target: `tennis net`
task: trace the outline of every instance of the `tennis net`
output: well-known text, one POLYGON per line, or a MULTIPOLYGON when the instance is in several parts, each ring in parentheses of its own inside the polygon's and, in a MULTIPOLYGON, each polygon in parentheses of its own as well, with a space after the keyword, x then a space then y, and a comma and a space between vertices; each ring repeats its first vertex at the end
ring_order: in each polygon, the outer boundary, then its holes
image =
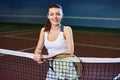
MULTIPOLYGON (((44 80, 46 79, 46 75, 48 70, 48 66, 45 64, 37 64, 33 59, 33 54, 31 53, 16 51, 4 49, 0 49, 0 80, 44 80)), ((79 78, 79 80, 120 80, 120 58, 94 58, 84 57, 80 57, 81 61, 82 59, 83 65, 83 72, 82 74, 79 78)))

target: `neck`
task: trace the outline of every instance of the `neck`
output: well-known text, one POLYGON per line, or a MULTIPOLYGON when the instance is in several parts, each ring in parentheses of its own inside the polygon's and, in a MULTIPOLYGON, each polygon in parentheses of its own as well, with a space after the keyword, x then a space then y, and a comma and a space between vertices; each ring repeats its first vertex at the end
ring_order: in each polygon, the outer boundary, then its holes
POLYGON ((60 29, 60 25, 52 25, 51 28, 51 30, 55 31, 60 29))

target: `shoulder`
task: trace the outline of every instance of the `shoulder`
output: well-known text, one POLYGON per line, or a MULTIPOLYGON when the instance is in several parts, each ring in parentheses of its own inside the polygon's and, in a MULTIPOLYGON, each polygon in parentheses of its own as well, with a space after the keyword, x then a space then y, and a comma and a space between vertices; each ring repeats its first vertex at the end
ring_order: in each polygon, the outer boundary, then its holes
POLYGON ((73 29, 69 26, 64 26, 64 36, 65 38, 69 37, 73 35, 72 30, 73 29))
POLYGON ((40 34, 41 36, 45 34, 44 28, 45 30, 44 26, 42 29, 41 27, 40 34))
POLYGON ((45 28, 43 26, 40 31, 40 33, 45 33, 45 28))
POLYGON ((73 29, 69 26, 64 26, 64 32, 71 32, 72 30, 73 29))
POLYGON ((45 28, 43 28, 45 27, 41 28, 41 31, 44 32, 45 28))

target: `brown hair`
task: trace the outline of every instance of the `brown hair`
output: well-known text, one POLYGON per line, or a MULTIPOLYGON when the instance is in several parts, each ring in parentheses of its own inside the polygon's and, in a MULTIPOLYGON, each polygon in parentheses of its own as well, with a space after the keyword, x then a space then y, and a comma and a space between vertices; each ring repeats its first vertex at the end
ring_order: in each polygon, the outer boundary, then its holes
MULTIPOLYGON (((44 31, 50 31, 51 27, 51 24, 48 18, 47 21, 44 27, 45 27, 44 31)), ((60 8, 62 11, 62 6, 61 6, 58 4, 54 4, 50 6, 49 6, 48 10, 47 14, 48 13, 50 8, 60 8)))

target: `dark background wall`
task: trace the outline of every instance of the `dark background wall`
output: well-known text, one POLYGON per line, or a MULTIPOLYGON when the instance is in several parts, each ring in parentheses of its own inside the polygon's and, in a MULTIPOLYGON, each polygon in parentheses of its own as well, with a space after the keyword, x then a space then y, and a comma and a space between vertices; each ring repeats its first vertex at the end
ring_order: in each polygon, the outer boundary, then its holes
POLYGON ((67 25, 87 26, 93 27, 97 27, 114 28, 119 28, 120 30, 120 0, 0 0, 0 22, 9 22, 26 23, 31 23, 44 24, 46 20, 46 14, 48 6, 54 3, 57 3, 63 6, 64 14, 64 18, 62 22, 62 24, 67 25))

